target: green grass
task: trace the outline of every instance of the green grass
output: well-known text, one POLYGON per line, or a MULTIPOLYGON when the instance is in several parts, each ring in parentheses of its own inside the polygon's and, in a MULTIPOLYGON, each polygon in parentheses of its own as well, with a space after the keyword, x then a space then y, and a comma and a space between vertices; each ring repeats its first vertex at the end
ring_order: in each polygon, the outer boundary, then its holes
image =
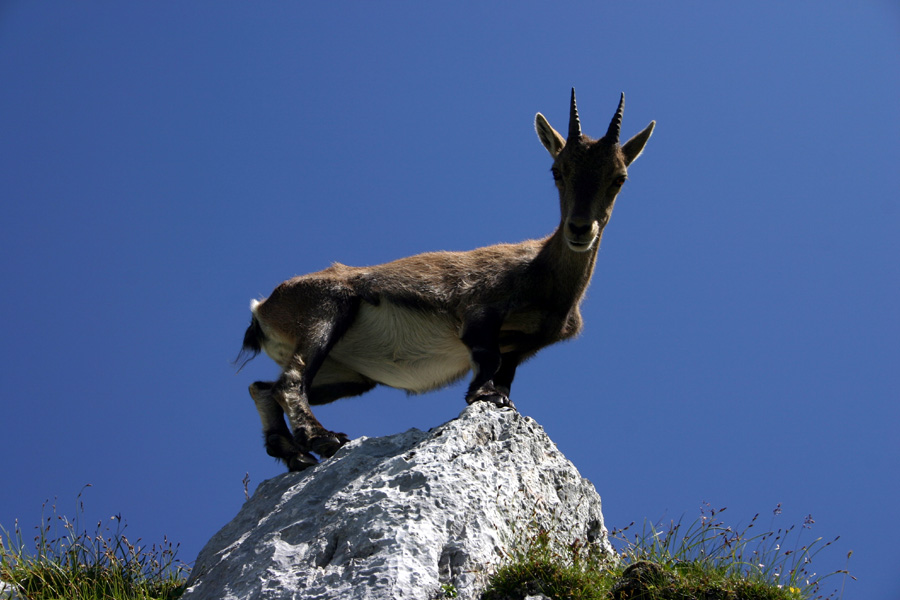
POLYGON ((537 528, 521 543, 516 545, 508 560, 493 577, 482 596, 483 600, 519 600, 527 595, 544 594, 556 600, 584 600, 596 598, 607 598, 606 592, 611 588, 607 575, 617 564, 614 558, 597 552, 595 546, 583 546, 578 539, 564 545, 548 530, 537 528))
MULTIPOLYGON (((725 525, 720 516, 724 509, 715 510, 706 504, 699 518, 688 525, 673 521, 664 526, 645 524, 639 533, 632 531, 633 525, 610 532, 619 554, 611 555, 600 552, 597 545, 564 539, 560 533, 538 528, 526 529, 483 595, 483 600, 519 600, 525 596, 541 593, 555 600, 806 600, 842 597, 845 579, 850 576, 846 568, 821 577, 811 570, 814 556, 838 540, 824 542, 819 538, 801 545, 802 534, 813 526, 812 517, 807 517, 801 527, 773 528, 781 512, 780 504, 774 511, 769 528, 759 528, 759 514, 739 531, 725 525), (840 579, 841 587, 824 596, 822 590, 825 580, 840 579)), ((23 600, 173 600, 181 597, 189 568, 176 558, 177 547, 167 540, 147 547, 138 540, 132 543, 125 535, 126 526, 119 515, 112 517, 106 527, 99 521, 93 534, 81 529, 79 518, 84 512, 79 493, 75 521, 59 515, 54 505, 50 516, 42 516, 30 549, 17 522, 12 534, 0 530, 0 580, 12 586, 23 600)), ((444 598, 456 597, 456 589, 444 585, 444 598)))
POLYGON ((31 600, 171 600, 181 596, 188 571, 188 567, 176 559, 177 547, 165 539, 161 544, 145 545, 139 539, 132 543, 125 535, 126 526, 120 515, 112 517, 106 527, 99 521, 94 532, 90 533, 82 529, 79 518, 84 512, 81 500, 82 491, 77 498, 76 518, 72 520, 57 514, 55 504, 49 517, 43 514, 30 550, 17 521, 13 532, 0 531, 0 580, 13 587, 21 598, 31 600))
MULTIPOLYGON (((686 526, 679 520, 663 527, 645 524, 641 533, 631 534, 632 525, 610 533, 619 548, 618 556, 601 555, 595 546, 589 546, 578 540, 566 541, 559 535, 543 529, 533 529, 520 542, 492 579, 483 596, 484 600, 519 600, 525 596, 541 593, 556 600, 690 600, 806 600, 842 597, 844 581, 850 574, 844 569, 821 577, 811 570, 812 558, 838 539, 825 543, 819 538, 807 544, 801 544, 801 533, 812 526, 812 518, 808 516, 799 530, 795 527, 759 530, 759 514, 740 530, 726 526, 719 516, 724 509, 716 510, 706 505, 697 520, 686 526), (842 574, 841 590, 834 589, 827 597, 821 594, 825 580, 842 574)), ((781 513, 780 504, 773 512, 773 522, 781 513)))

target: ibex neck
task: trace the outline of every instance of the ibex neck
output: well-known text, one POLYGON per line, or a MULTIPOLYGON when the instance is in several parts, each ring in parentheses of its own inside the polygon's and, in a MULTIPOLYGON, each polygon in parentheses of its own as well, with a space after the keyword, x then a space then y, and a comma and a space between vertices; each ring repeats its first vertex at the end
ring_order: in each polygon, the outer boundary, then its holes
POLYGON ((565 239, 561 226, 550 237, 546 238, 540 255, 557 287, 556 292, 561 298, 571 296, 577 302, 584 293, 590 282, 593 272, 600 241, 599 236, 590 250, 583 252, 577 252, 571 249, 565 239))

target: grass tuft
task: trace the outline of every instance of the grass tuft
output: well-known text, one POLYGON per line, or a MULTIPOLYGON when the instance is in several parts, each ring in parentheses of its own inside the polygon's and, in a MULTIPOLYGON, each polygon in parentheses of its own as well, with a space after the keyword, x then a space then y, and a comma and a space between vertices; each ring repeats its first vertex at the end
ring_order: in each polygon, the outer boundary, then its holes
POLYGON ((821 538, 801 545, 801 534, 815 523, 809 515, 800 527, 774 528, 774 521, 781 513, 781 504, 774 509, 772 525, 763 532, 759 527, 759 514, 745 527, 737 531, 724 523, 720 516, 725 509, 715 509, 704 503, 699 518, 686 526, 681 520, 662 526, 645 523, 641 533, 629 534, 633 524, 610 533, 619 548, 618 560, 613 560, 576 540, 567 543, 562 536, 537 528, 526 535, 494 576, 483 596, 483 600, 519 600, 528 595, 542 594, 559 600, 684 600, 700 598, 707 600, 817 600, 843 597, 843 585, 826 596, 822 595, 823 581, 837 575, 854 579, 845 568, 821 577, 811 570, 812 559, 839 538, 823 543, 821 538))
POLYGON ((0 531, 0 580, 10 586, 20 598, 31 600, 47 600, 63 598, 70 600, 173 600, 181 596, 189 568, 176 558, 178 547, 165 538, 161 544, 145 545, 139 539, 132 543, 125 534, 126 525, 120 515, 114 515, 106 526, 99 521, 93 534, 83 530, 79 519, 83 515, 82 490, 76 499, 77 507, 75 520, 57 514, 56 505, 52 505, 52 514, 45 516, 46 501, 42 509, 41 521, 34 539, 34 549, 30 551, 17 520, 13 532, 0 531))
POLYGON ((482 595, 483 600, 518 600, 530 595, 543 594, 557 600, 586 600, 594 598, 603 598, 610 585, 605 573, 610 566, 610 556, 597 551, 598 546, 585 544, 577 539, 564 545, 552 532, 539 527, 516 546, 508 560, 493 577, 488 587, 482 595))

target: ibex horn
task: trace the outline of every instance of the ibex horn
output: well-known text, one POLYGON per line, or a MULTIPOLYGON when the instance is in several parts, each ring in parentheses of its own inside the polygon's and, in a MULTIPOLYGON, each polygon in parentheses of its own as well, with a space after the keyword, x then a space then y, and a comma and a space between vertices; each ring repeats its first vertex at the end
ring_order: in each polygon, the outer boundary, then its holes
POLYGON ((576 105, 575 91, 573 86, 571 96, 570 117, 568 135, 567 141, 571 141, 579 139, 581 136, 581 127, 576 105))
POLYGON ((619 143, 620 132, 624 108, 624 94, 622 92, 617 110, 610 124, 605 137, 606 139, 615 143, 619 143))

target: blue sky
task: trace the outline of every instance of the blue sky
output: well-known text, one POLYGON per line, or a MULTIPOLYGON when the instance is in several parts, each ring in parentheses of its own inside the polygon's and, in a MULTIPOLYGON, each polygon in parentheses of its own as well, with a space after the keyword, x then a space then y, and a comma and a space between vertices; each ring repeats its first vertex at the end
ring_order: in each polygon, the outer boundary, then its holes
MULTIPOLYGON (((587 327, 579 340, 549 348, 519 369, 512 395, 520 411, 536 419, 601 494, 608 526, 697 515, 701 501, 729 507, 724 516, 736 526, 783 503, 782 525, 816 519, 811 537, 842 538, 815 560, 820 573, 842 568, 847 551, 857 578, 844 597, 888 598, 900 594, 893 505, 900 496, 900 227, 900 111, 900 9, 894 2, 823 2, 778 3, 449 3, 1 3, 0 8, 0 253, 3 324, 0 526, 37 524, 44 499, 70 514, 83 484, 87 514, 99 520, 122 512, 134 537, 178 540, 186 562, 241 508, 245 472, 254 486, 283 469, 264 453, 248 383, 277 375, 275 364, 262 356, 236 376, 232 364, 249 317, 248 303, 290 276, 322 269, 334 261, 363 266, 429 250, 459 250, 547 235, 560 218, 549 158, 532 129, 536 111, 565 130, 569 87, 576 86, 584 132, 602 136, 622 91, 627 92, 622 136, 631 136, 655 119, 658 126, 618 200, 583 311, 587 327)), ((359 437, 430 428, 456 416, 463 408, 464 384, 416 398, 386 388, 316 409, 324 426, 359 437)))

